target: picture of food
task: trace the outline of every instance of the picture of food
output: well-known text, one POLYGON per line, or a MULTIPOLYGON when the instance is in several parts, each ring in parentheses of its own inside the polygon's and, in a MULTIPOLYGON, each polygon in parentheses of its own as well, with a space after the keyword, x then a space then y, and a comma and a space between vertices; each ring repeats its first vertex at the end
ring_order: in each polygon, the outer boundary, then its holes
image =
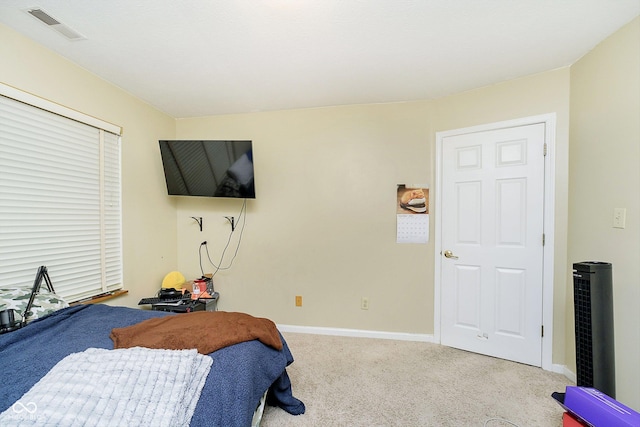
POLYGON ((425 188, 410 188, 403 185, 398 185, 397 195, 398 213, 407 214, 428 214, 428 202, 429 198, 428 193, 429 190, 425 188))

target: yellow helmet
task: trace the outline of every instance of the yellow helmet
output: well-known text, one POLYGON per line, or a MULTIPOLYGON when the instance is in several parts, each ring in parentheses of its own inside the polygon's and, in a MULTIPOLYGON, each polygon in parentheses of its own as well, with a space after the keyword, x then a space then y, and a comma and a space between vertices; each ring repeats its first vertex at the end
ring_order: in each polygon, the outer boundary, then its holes
POLYGON ((184 276, 180 272, 174 271, 167 274, 164 278, 162 282, 162 288, 170 288, 181 289, 186 280, 184 276))

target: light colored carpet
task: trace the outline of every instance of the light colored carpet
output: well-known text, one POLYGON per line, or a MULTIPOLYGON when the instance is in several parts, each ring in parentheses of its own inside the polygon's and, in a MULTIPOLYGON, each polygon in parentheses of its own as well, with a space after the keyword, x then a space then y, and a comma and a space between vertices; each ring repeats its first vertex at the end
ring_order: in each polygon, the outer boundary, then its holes
POLYGON ((415 426, 498 427, 515 425, 522 427, 562 427, 562 409, 550 395, 555 391, 564 392, 567 385, 575 385, 562 375, 548 372, 538 368, 458 350, 435 344, 376 339, 341 337, 292 333, 283 333, 296 361, 287 369, 292 382, 294 395, 306 404, 306 414, 293 416, 278 408, 266 407, 261 427, 302 426, 415 426))

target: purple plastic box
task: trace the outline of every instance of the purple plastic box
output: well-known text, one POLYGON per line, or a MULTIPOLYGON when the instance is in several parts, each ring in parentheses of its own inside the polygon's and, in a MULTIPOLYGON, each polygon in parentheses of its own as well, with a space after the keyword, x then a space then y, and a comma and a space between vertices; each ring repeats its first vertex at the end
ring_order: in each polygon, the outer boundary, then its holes
POLYGON ((594 388, 571 386, 567 386, 564 401, 564 405, 569 411, 588 423, 596 427, 640 427, 640 414, 632 409, 620 403, 603 393, 594 388))

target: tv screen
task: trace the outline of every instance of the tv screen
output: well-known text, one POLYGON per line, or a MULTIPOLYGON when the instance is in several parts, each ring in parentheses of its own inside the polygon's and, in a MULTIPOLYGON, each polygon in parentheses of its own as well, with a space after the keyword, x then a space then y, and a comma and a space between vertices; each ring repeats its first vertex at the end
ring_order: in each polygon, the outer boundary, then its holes
POLYGON ((160 140, 159 142, 168 195, 214 197, 245 198, 255 198, 252 141, 187 140, 160 140))

